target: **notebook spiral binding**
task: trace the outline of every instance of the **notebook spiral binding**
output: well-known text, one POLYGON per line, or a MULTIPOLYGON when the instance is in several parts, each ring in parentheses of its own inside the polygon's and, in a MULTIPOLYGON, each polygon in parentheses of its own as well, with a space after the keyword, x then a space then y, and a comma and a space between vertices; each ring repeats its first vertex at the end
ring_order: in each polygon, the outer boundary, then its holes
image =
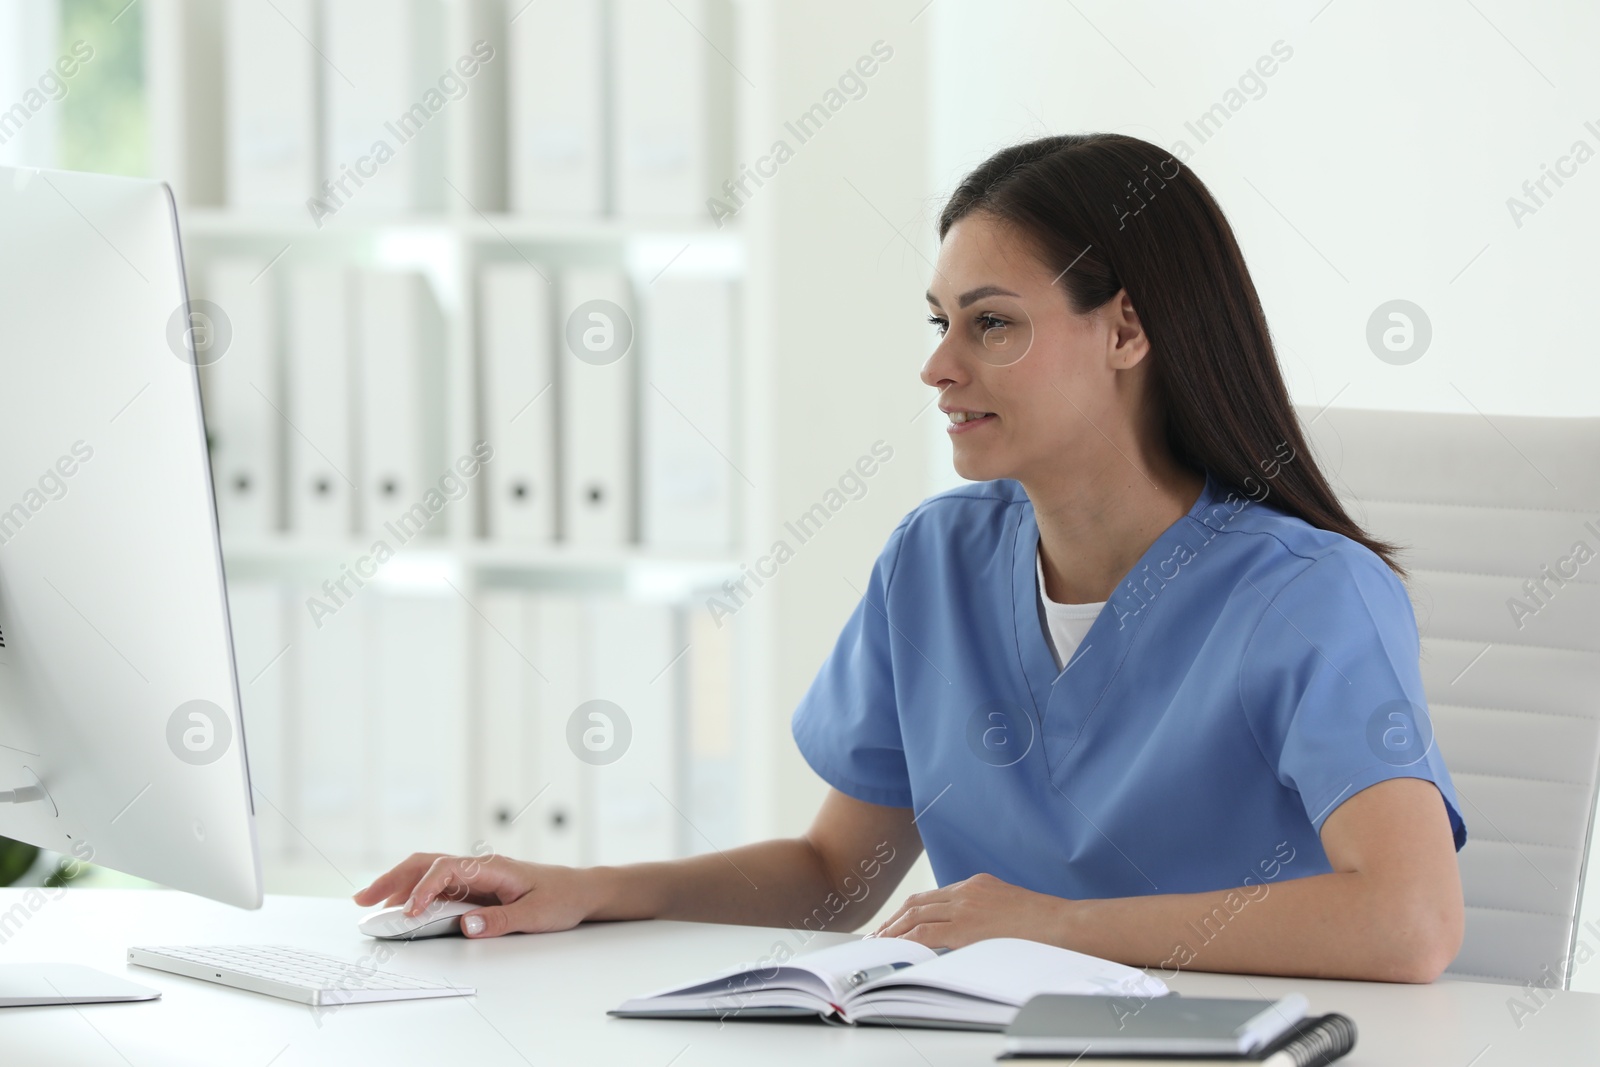
POLYGON ((1325 1067, 1349 1053, 1355 1045, 1357 1034, 1354 1020, 1337 1012, 1301 1022, 1299 1031, 1277 1046, 1274 1051, 1288 1054, 1299 1067, 1325 1067))

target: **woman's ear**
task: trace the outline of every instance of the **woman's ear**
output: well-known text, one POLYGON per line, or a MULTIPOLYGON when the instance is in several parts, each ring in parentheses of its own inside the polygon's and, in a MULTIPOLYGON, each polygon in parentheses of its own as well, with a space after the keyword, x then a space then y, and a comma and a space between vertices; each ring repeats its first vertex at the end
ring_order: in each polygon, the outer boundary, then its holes
POLYGON ((1124 289, 1104 305, 1107 316, 1108 338, 1108 365, 1115 370, 1125 370, 1133 368, 1143 361, 1149 350, 1149 341, 1130 298, 1124 289))

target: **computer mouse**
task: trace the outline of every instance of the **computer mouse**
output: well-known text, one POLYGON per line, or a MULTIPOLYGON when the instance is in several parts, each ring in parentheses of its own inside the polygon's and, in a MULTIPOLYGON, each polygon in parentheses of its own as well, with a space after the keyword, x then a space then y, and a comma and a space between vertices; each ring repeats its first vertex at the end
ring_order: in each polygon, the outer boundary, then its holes
POLYGON ((411 940, 462 934, 459 918, 462 914, 477 909, 480 905, 436 898, 418 916, 406 916, 403 906, 384 910, 368 917, 359 923, 359 931, 375 938, 411 940))

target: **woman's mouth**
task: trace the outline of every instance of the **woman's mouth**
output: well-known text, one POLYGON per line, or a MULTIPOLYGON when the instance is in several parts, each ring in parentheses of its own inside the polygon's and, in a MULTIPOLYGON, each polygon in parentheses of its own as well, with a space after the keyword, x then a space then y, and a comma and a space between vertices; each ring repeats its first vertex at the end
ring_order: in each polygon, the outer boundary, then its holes
POLYGON ((949 434, 957 434, 971 432, 987 422, 993 421, 998 417, 993 413, 987 412, 956 410, 947 411, 950 422, 946 429, 949 434))

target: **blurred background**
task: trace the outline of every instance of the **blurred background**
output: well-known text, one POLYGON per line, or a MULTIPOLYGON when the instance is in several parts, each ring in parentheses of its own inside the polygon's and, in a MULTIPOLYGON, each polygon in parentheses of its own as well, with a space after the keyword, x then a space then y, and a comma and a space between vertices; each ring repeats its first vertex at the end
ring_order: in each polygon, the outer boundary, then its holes
MULTIPOLYGON (((940 204, 963 174, 1000 146, 1049 133, 1114 129, 1164 145, 1205 180, 1228 214, 1252 268, 1296 403, 1482 414, 1600 414, 1600 371, 1587 330, 1599 229, 1600 9, 1572 0, 1529 7, 1503 0, 1112 3, 1107 0, 816 0, 0 0, 0 162, 162 177, 177 198, 202 369, 268 891, 345 895, 409 851, 497 851, 554 862, 605 863, 703 852, 806 827, 825 789, 789 741, 788 717, 856 602, 873 559, 899 518, 926 495, 955 483, 940 417, 916 374, 934 339, 923 308, 940 204)), ((932 884, 922 863, 898 896, 932 884)), ((47 856, 20 878, 49 876, 47 856)))

